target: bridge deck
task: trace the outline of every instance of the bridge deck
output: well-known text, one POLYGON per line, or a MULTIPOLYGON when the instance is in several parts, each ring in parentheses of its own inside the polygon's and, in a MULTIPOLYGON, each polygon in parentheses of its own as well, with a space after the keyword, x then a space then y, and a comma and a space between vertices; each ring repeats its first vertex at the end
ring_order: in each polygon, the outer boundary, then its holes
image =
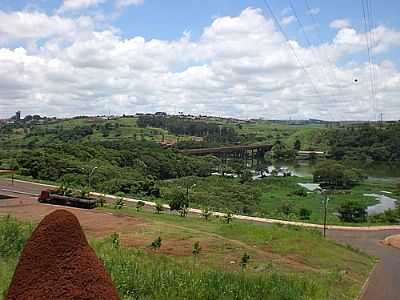
POLYGON ((265 145, 246 145, 230 146, 214 148, 206 148, 192 149, 188 149, 181 151, 184 153, 198 155, 214 154, 227 153, 231 153, 244 151, 255 150, 260 150, 269 151, 271 150, 273 146, 268 144, 263 144, 265 145))

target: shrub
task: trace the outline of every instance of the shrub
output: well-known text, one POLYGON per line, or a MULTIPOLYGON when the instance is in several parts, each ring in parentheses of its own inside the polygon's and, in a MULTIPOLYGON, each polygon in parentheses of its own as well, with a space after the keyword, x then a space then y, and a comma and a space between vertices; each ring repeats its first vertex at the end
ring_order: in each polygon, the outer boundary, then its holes
POLYGON ((157 250, 160 249, 162 242, 162 241, 161 237, 159 237, 153 241, 150 245, 150 246, 153 250, 157 250))
POLYGON ((243 269, 245 269, 250 260, 250 256, 246 253, 245 252, 241 258, 240 263, 240 267, 243 269))
POLYGON ((192 253, 195 257, 199 255, 201 251, 202 247, 201 249, 200 242, 198 241, 196 241, 193 246, 192 253))
POLYGON ((366 209, 366 205, 360 202, 352 200, 349 201, 341 205, 338 210, 339 216, 340 219, 345 222, 362 222, 366 220, 367 214, 366 209))
POLYGON ((163 204, 160 202, 156 202, 156 204, 154 208, 155 208, 155 212, 158 214, 160 214, 164 209, 163 204))
POLYGON ((312 212, 312 211, 306 208, 301 208, 299 211, 299 216, 301 220, 309 220, 311 216, 312 212))
POLYGON ((141 208, 145 206, 145 203, 142 201, 138 201, 136 204, 136 208, 137 212, 139 212, 141 208))
POLYGON ((210 216, 212 215, 212 213, 209 209, 208 207, 204 207, 202 210, 201 215, 206 221, 208 221, 210 216))

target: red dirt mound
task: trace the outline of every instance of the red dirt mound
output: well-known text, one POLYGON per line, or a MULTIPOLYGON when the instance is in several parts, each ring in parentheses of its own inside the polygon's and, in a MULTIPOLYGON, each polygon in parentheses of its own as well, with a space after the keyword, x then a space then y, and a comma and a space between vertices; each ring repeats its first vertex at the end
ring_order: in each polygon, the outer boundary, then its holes
POLYGON ((58 210, 44 217, 25 246, 21 256, 6 298, 7 300, 44 299, 63 299, 108 300, 119 299, 117 292, 111 280, 104 267, 88 243, 77 218, 71 213, 65 210, 58 210))

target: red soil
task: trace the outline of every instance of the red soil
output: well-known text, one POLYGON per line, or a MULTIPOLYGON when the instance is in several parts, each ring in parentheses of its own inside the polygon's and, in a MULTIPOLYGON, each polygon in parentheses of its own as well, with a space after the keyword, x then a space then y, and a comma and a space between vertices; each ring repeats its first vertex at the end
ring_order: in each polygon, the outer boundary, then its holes
POLYGON ((111 280, 104 267, 88 243, 77 218, 71 213, 65 210, 56 210, 42 220, 27 243, 22 253, 7 295, 6 300, 45 299, 63 299, 108 300, 119 299, 117 292, 111 280))

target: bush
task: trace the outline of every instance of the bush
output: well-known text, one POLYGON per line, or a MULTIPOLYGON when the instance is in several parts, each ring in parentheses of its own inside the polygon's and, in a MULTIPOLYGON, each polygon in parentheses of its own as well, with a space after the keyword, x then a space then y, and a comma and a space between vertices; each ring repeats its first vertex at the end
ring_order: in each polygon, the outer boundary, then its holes
POLYGON ((360 202, 352 200, 349 201, 341 205, 338 210, 340 220, 344 222, 363 222, 366 220, 367 214, 366 209, 366 205, 360 202))
POLYGON ((17 257, 24 246, 26 241, 32 230, 29 227, 28 229, 15 219, 9 216, 4 217, 0 217, 0 257, 6 258, 9 257, 17 257))
POLYGON ((189 205, 188 200, 186 196, 183 192, 178 190, 174 190, 169 196, 170 200, 169 203, 170 209, 171 211, 175 210, 178 211, 185 207, 188 207, 189 205))
POLYGON ((145 203, 142 201, 138 201, 136 204, 136 208, 137 212, 139 212, 141 208, 145 206, 145 203))
POLYGON ((306 208, 301 208, 299 211, 299 216, 301 220, 309 220, 311 216, 312 212, 312 211, 306 208))

